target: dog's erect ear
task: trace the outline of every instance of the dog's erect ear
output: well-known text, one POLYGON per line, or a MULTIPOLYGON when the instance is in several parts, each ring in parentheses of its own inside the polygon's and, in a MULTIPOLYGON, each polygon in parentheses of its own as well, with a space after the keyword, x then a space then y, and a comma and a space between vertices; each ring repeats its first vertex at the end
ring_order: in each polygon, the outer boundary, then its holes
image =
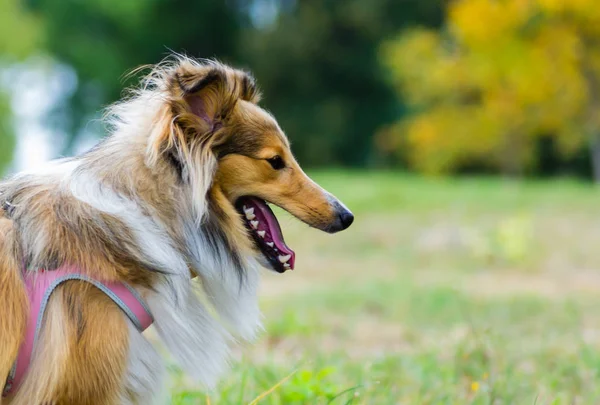
POLYGON ((197 71, 193 72, 185 71, 176 73, 176 79, 182 93, 182 97, 192 113, 201 119, 207 124, 209 129, 214 129, 216 122, 223 117, 232 106, 234 100, 227 90, 228 86, 228 80, 227 73, 224 69, 217 67, 209 68, 202 72, 197 71))
POLYGON ((251 73, 243 70, 234 69, 216 62, 208 62, 204 65, 191 65, 182 63, 177 70, 176 74, 178 83, 182 89, 188 94, 196 93, 213 84, 224 84, 229 87, 224 90, 229 90, 234 97, 254 103, 258 103, 261 96, 255 80, 251 73))
POLYGON ((193 94, 212 84, 226 82, 227 78, 226 72, 226 68, 218 66, 213 66, 209 65, 209 66, 198 68, 194 71, 190 71, 189 69, 181 68, 179 70, 176 74, 177 81, 183 91, 187 94, 193 94))
POLYGON ((239 99, 255 103, 259 101, 260 95, 254 79, 249 73, 233 69, 215 62, 210 62, 205 65, 192 65, 184 64, 180 65, 175 74, 176 81, 182 93, 182 96, 192 113, 207 123, 210 129, 214 129, 229 113, 239 99))

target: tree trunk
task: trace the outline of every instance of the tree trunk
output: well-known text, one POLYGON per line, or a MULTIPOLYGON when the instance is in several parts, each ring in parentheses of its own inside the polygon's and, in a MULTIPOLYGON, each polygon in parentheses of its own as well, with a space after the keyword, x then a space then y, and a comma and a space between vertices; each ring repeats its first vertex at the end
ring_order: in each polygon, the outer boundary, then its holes
MULTIPOLYGON (((590 159, 592 164, 593 178, 595 183, 600 185, 600 131, 598 127, 597 113, 600 106, 600 82, 596 71, 591 67, 596 65, 586 58, 582 64, 582 70, 586 79, 589 98, 584 124, 585 129, 589 138, 590 159)), ((594 49, 595 43, 590 43, 589 38, 584 45, 586 49, 594 49)))
POLYGON ((600 132, 596 132, 591 135, 590 142, 590 158, 592 166, 593 172, 593 178, 596 183, 600 184, 600 132))
POLYGON ((515 179, 521 178, 523 174, 523 159, 524 161, 523 141, 522 134, 516 130, 509 130, 508 134, 505 137, 505 142, 501 165, 502 174, 507 177, 515 179))

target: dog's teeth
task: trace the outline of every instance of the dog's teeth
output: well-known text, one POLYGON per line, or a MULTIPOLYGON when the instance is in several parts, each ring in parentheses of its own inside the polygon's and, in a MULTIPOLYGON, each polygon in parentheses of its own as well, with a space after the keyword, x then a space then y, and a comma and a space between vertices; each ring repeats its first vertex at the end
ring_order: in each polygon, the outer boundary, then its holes
POLYGON ((272 248, 274 247, 274 242, 266 242, 267 245, 272 248))
POLYGON ((266 231, 258 231, 257 234, 262 238, 266 237, 265 236, 266 231))
POLYGON ((257 229, 259 224, 259 221, 251 221, 251 226, 255 229, 257 229))
POLYGON ((286 256, 281 255, 279 256, 278 257, 278 258, 281 263, 285 263, 288 262, 291 257, 291 255, 284 255, 286 256))
POLYGON ((287 263, 286 263, 282 266, 286 269, 290 269, 292 267, 287 263))
POLYGON ((254 208, 252 207, 250 208, 246 208, 246 206, 243 207, 245 215, 248 220, 253 220, 255 217, 254 212, 254 208))

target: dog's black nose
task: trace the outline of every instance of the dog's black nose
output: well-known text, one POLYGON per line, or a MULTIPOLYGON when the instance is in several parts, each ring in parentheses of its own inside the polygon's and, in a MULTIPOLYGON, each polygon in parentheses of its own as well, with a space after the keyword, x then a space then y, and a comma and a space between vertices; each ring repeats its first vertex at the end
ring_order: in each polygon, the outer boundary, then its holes
POLYGON ((335 209, 335 212, 337 215, 334 220, 325 230, 330 233, 335 233, 346 229, 352 224, 354 220, 354 216, 351 211, 338 201, 335 201, 334 205, 335 209))
POLYGON ((354 216, 352 212, 342 203, 338 200, 332 197, 333 202, 332 200, 331 204, 334 211, 333 214, 332 222, 326 227, 323 230, 329 233, 335 233, 346 229, 352 224, 354 220, 354 216))
POLYGON ((342 226, 342 230, 344 230, 348 228, 352 224, 354 220, 354 216, 353 213, 346 209, 339 214, 339 215, 342 226))

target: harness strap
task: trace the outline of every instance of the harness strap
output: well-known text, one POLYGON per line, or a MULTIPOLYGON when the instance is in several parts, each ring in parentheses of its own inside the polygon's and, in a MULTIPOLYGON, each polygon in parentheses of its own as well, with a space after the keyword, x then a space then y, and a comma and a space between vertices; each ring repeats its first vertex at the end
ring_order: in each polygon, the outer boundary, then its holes
POLYGON ((40 331, 45 310, 51 295, 58 286, 64 282, 72 280, 84 281, 93 285, 107 295, 127 316, 141 333, 153 323, 153 318, 147 305, 135 289, 127 284, 120 282, 101 282, 81 273, 77 267, 64 266, 58 269, 50 271, 41 270, 36 272, 25 273, 24 278, 30 306, 25 338, 20 347, 17 358, 7 379, 3 392, 3 397, 18 389, 29 367, 33 351, 40 331))

